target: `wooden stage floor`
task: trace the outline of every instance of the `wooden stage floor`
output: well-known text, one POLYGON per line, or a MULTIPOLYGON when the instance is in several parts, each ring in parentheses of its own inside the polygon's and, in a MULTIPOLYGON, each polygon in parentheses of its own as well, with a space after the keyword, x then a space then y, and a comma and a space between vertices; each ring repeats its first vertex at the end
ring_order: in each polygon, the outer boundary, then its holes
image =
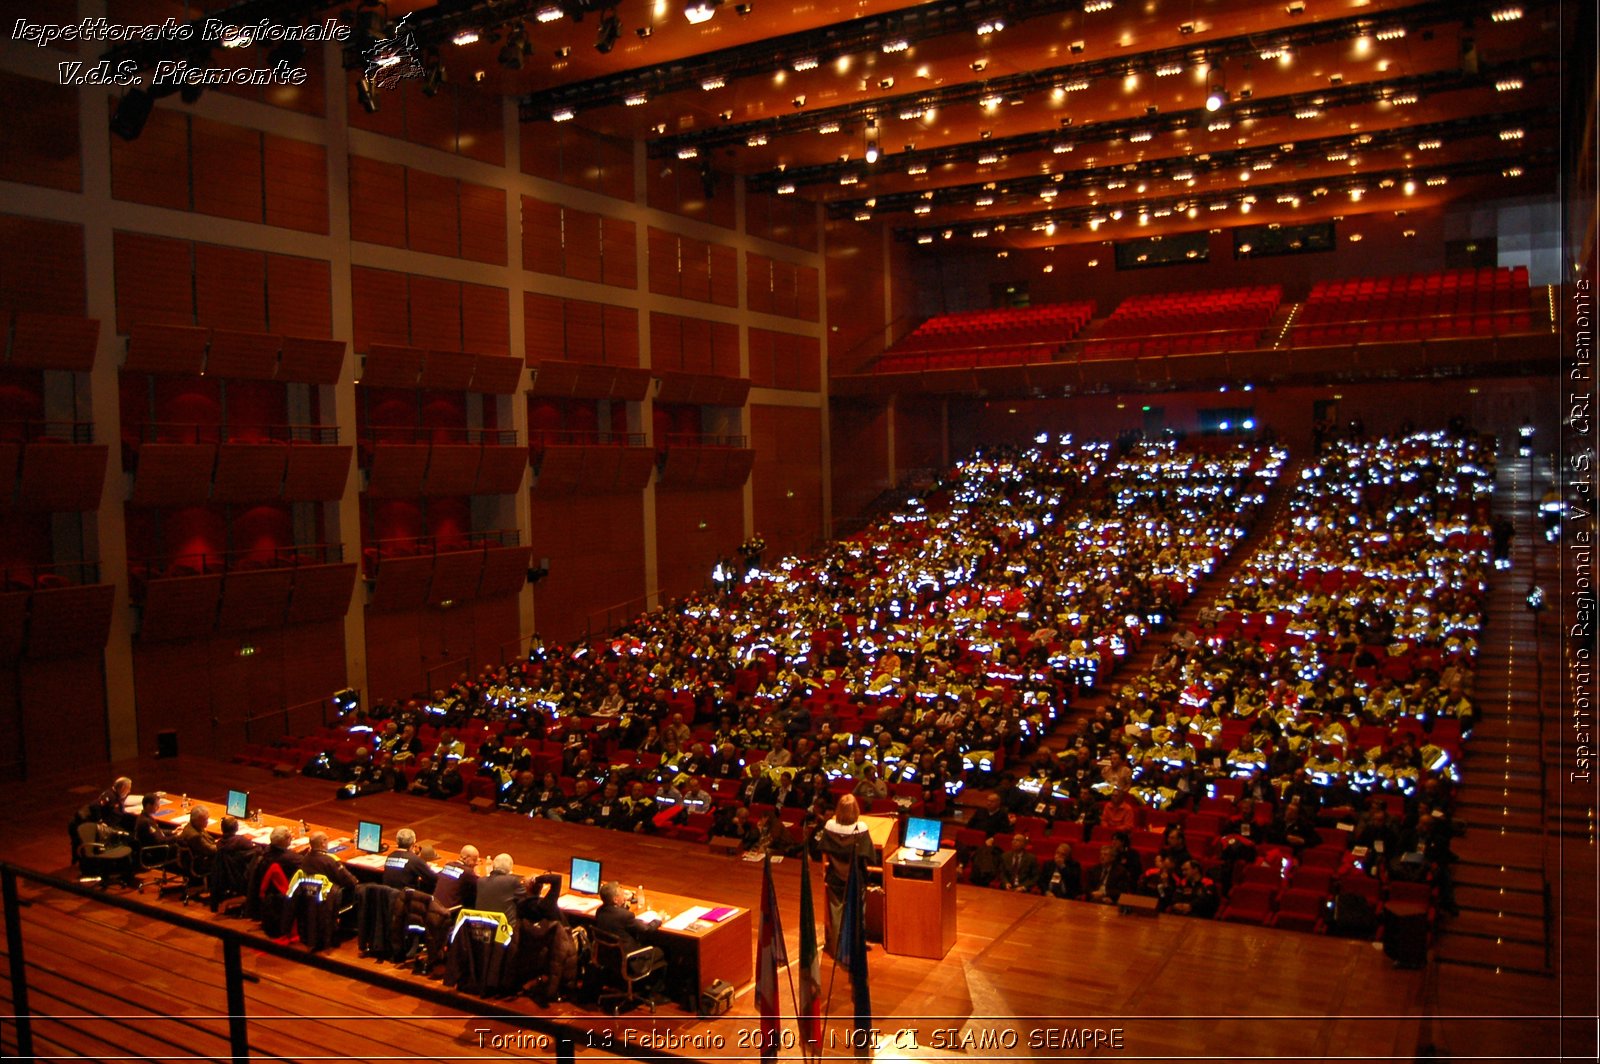
MULTIPOLYGON (((958 890, 958 938, 943 961, 892 957, 875 947, 868 962, 879 1060, 955 1060, 1067 1058, 1259 1060, 1414 1059, 1436 1022, 1449 1026, 1455 1047, 1470 1046, 1475 1023, 1503 1038, 1511 1018, 1423 1019, 1432 994, 1426 973, 1396 970, 1373 944, 1175 917, 1124 916, 1114 909, 961 886, 958 890)), ((2 787, 5 858, 27 868, 67 875, 65 824, 118 771, 132 776, 136 789, 211 796, 241 786, 269 813, 354 829, 357 817, 382 821, 387 838, 404 825, 452 850, 469 841, 487 855, 507 851, 520 863, 564 868, 571 854, 603 858, 608 878, 759 909, 760 867, 683 843, 521 818, 401 795, 335 803, 330 783, 193 759, 142 761, 30 785, 2 787)), ((35 992, 34 1012, 113 1016, 124 999, 154 1011, 143 1019, 111 1021, 102 1042, 131 1054, 141 1038, 161 1038, 169 1014, 223 1015, 219 943, 99 903, 25 884, 21 924, 30 965, 66 954, 98 970, 82 991, 35 992)), ((246 952, 252 1041, 261 1053, 291 1059, 550 1059, 547 1039, 514 1037, 515 1026, 459 1015, 270 956, 246 952), (514 1040, 487 1045, 480 1028, 514 1040)), ((741 987, 731 1015, 707 1020, 664 1006, 653 1016, 591 1017, 578 1006, 485 1003, 485 1013, 509 1008, 572 1023, 582 1057, 587 1043, 655 1040, 653 1047, 693 1059, 746 1059, 756 1008, 751 987, 741 987)), ((851 1008, 848 976, 833 980, 825 1056, 852 1057, 846 1035, 851 1008)), ((798 955, 798 863, 789 861, 773 868, 791 955, 798 955)), ((36 1036, 51 1039, 52 1023, 64 1024, 54 1045, 75 1058, 85 1021, 37 1021, 36 1036)), ((139 903, 209 919, 207 909, 112 888, 139 903)), ((360 958, 349 941, 329 955, 352 965, 403 971, 360 958)), ((10 1021, 0 1025, 0 1055, 10 1050, 10 1021)), ((785 1014, 793 1015, 788 978, 780 975, 785 1014)), ((95 1059, 118 1059, 106 1048, 95 1059)))

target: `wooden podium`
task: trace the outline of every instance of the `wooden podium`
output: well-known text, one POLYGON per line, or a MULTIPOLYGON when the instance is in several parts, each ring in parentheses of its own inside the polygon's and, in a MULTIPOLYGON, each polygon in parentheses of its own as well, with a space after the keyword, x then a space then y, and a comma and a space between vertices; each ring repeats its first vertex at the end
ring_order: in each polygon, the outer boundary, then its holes
POLYGON ((919 858, 916 851, 901 848, 886 856, 883 868, 885 899, 885 949, 890 954, 942 959, 954 945, 956 930, 955 892, 958 869, 953 850, 940 850, 928 859, 919 858))

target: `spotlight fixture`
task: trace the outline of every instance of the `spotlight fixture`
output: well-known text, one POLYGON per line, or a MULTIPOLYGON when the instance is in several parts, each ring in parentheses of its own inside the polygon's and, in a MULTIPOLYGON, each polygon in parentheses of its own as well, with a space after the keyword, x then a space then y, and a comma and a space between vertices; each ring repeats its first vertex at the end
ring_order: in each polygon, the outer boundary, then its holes
POLYGON ((784 195, 793 194, 796 190, 796 186, 792 183, 786 183, 776 187, 775 192, 779 195, 784 195))
POLYGON ((1498 9, 1491 14, 1492 21, 1497 22, 1506 22, 1518 20, 1522 18, 1524 13, 1523 8, 1512 6, 1498 9))
POLYGON ((477 42, 481 39, 479 29, 469 27, 460 31, 453 36, 452 43, 458 46, 466 46, 477 42))
POLYGON ((563 46, 556 49, 553 54, 558 59, 565 59, 569 57, 572 49, 568 46, 563 46))
POLYGON ((1076 40, 1069 43, 1069 51, 1073 54, 1080 54, 1084 51, 1086 46, 1084 40, 1076 40))
POLYGON ((1191 21, 1180 24, 1179 31, 1180 35, 1191 35, 1196 32, 1196 24, 1191 21))
POLYGON ((608 54, 613 48, 621 33, 621 21, 614 7, 602 14, 595 43, 595 50, 601 54, 608 54))
POLYGON ((902 38, 895 38, 884 42, 881 46, 881 50, 887 54, 902 52, 909 49, 910 43, 908 39, 902 38))
POLYGON ((561 7, 555 4, 549 4, 541 7, 535 14, 536 21, 542 24, 559 21, 564 15, 561 7))
POLYGON ((1113 0, 1085 0, 1082 6, 1084 13, 1094 13, 1111 9, 1114 5, 1113 0))
POLYGON ((1286 6, 1285 12, 1292 17, 1298 16, 1304 13, 1305 7, 1303 0, 1295 0, 1286 6))
POLYGON ((641 39, 645 39, 651 37, 653 33, 653 27, 648 25, 636 27, 635 34, 641 39))
POLYGON ((976 31, 979 36, 987 36, 999 32, 1005 28, 1005 24, 1002 19, 996 18, 980 23, 977 27, 976 31))
MULTIPOLYGON (((378 112, 378 103, 376 95, 376 87, 372 78, 364 76, 357 82, 357 98, 364 111, 369 114, 378 112)), ((113 131, 125 136, 126 139, 133 139, 118 131, 114 119, 113 126, 113 131)), ((121 106, 117 114, 121 116, 121 106)))
POLYGON ((531 46, 528 40, 524 26, 519 22, 511 32, 497 59, 501 65, 511 70, 520 70, 523 65, 524 57, 531 53, 531 46))
POLYGON ((1497 92, 1504 92, 1520 90, 1524 87, 1524 82, 1521 78, 1509 77, 1495 81, 1495 88, 1497 92))
POLYGON ((735 10, 738 15, 742 17, 751 14, 754 6, 750 3, 741 3, 736 5, 735 10))
POLYGON ((1221 109, 1225 103, 1227 98, 1225 90, 1220 87, 1215 87, 1209 92, 1205 102, 1205 107, 1208 112, 1215 112, 1221 109))
POLYGON ((803 108, 806 103, 806 95, 798 95, 792 99, 792 105, 796 108, 803 108))
MULTIPOLYGON (((113 133, 125 140, 132 141, 140 135, 153 108, 153 98, 145 90, 131 89, 119 102, 110 126, 113 133)), ((369 107, 366 100, 370 97, 370 84, 363 78, 363 85, 368 86, 368 96, 362 99, 363 106, 371 113, 377 110, 375 99, 369 107)))
POLYGON ((974 72, 981 72, 985 70, 987 66, 987 59, 979 59, 975 60, 969 65, 974 72))
POLYGON ((648 100, 648 96, 644 91, 630 95, 624 99, 624 104, 631 107, 644 105, 648 100))
POLYGON ((791 62, 791 69, 796 72, 802 72, 814 69, 819 65, 819 61, 817 57, 813 56, 807 56, 796 59, 791 62))
POLYGON ((695 159, 698 155, 698 150, 693 146, 689 147, 680 148, 677 153, 677 158, 684 160, 695 159))
POLYGON ((684 9, 684 16, 691 24, 698 25, 708 21, 714 16, 716 8, 720 6, 721 0, 692 0, 684 9))
POLYGON ((720 75, 714 75, 701 81, 701 88, 705 91, 711 91, 725 87, 726 83, 725 78, 720 75))
POLYGON ((879 159, 878 129, 876 122, 869 122, 866 128, 866 137, 865 160, 869 165, 874 163, 879 159))
POLYGON ((555 122, 560 122, 569 121, 575 118, 575 112, 571 107, 559 109, 551 114, 551 120, 555 122))

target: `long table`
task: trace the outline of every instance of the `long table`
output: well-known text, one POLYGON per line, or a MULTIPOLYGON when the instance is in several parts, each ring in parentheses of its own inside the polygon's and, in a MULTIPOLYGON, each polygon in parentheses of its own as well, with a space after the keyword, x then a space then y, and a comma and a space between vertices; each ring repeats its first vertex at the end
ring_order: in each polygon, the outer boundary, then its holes
MULTIPOLYGON (((738 989, 754 981, 754 925, 749 908, 722 905, 714 901, 658 891, 643 884, 651 909, 663 917, 663 924, 650 934, 653 942, 663 948, 670 958, 674 981, 681 980, 699 994, 720 979, 738 989), (718 921, 682 918, 695 908, 708 910, 725 909, 732 911, 718 921)), ((347 865, 358 878, 375 879, 381 874, 386 854, 364 854, 355 847, 351 838, 337 829, 261 813, 259 823, 241 818, 239 831, 264 847, 272 830, 282 825, 292 831, 291 851, 302 852, 309 848, 309 834, 320 831, 329 836, 329 852, 347 865)), ((174 827, 188 822, 188 810, 169 792, 154 813, 155 819, 174 827)), ((226 803, 200 799, 191 805, 205 805, 212 814, 207 833, 219 835, 221 815, 226 803)), ((587 921, 594 909, 574 904, 570 895, 564 895, 562 909, 575 918, 587 921)), ((515 873, 526 878, 560 871, 515 864, 515 873)), ((437 853, 430 866, 436 871, 457 854, 437 853)))

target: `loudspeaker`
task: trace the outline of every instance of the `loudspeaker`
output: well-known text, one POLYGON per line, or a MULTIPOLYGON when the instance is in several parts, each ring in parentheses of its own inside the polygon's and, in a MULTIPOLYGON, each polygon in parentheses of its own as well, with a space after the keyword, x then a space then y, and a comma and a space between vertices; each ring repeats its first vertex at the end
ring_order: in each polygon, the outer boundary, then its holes
POLYGON ((162 759, 174 758, 178 756, 179 746, 178 734, 176 730, 158 731, 156 757, 162 759))

